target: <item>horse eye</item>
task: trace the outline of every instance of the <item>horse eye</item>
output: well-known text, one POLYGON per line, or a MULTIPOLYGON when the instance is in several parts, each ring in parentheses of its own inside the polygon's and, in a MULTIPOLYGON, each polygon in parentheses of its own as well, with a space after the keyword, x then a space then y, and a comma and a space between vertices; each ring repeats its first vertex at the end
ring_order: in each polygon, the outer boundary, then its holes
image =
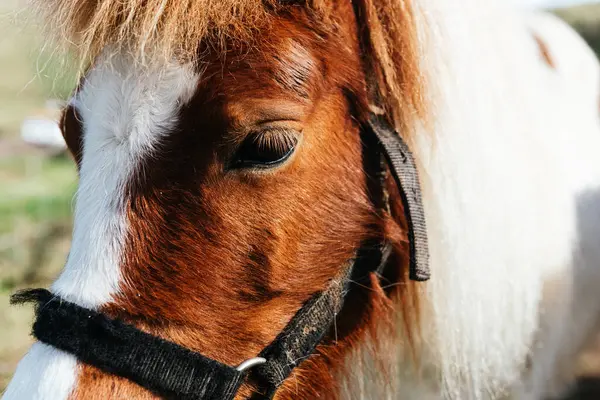
POLYGON ((296 147, 298 140, 297 136, 289 131, 276 129, 263 132, 250 134, 239 147, 234 157, 232 165, 233 168, 270 168, 278 166, 287 160, 293 153, 296 147))

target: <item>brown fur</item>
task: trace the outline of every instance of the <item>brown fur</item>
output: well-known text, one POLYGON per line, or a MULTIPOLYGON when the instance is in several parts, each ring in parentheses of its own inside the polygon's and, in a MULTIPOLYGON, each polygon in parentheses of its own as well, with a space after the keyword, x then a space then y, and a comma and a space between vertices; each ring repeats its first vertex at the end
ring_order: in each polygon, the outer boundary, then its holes
POLYGON ((425 83, 419 67, 419 56, 420 50, 415 17, 417 10, 413 5, 413 0, 364 0, 355 2, 358 14, 364 16, 364 20, 361 25, 364 56, 366 70, 376 78, 382 102, 379 106, 383 107, 387 114, 392 117, 397 127, 402 133, 411 132, 413 127, 411 123, 415 113, 427 126, 428 122, 424 97, 425 93, 425 83))
MULTIPOLYGON (((178 58, 182 61, 198 60, 198 42, 210 43, 212 47, 221 47, 230 41, 249 42, 263 29, 269 29, 280 12, 284 12, 290 7, 282 7, 276 0, 45 0, 36 2, 45 19, 50 32, 63 46, 76 50, 83 65, 97 56, 102 50, 111 49, 115 54, 125 50, 133 53, 140 62, 159 57, 166 59, 178 58)), ((365 66, 376 79, 381 93, 381 102, 378 106, 384 108, 393 119, 399 129, 408 133, 413 129, 410 123, 415 114, 423 120, 427 119, 424 95, 425 83, 419 69, 419 41, 417 35, 414 0, 359 0, 353 2, 360 16, 358 35, 363 43, 362 51, 363 59, 368 62, 365 66)), ((306 3, 305 7, 322 21, 331 25, 338 8, 335 0, 297 0, 298 4, 306 3)))
MULTIPOLYGON (((315 2, 310 6, 254 10, 244 1, 228 1, 202 14, 197 27, 183 33, 169 23, 171 15, 181 15, 180 5, 167 1, 162 15, 153 8, 161 2, 148 0, 149 9, 140 9, 136 0, 114 9, 130 8, 131 21, 118 15, 105 15, 112 0, 79 1, 74 9, 90 11, 90 18, 66 10, 67 0, 54 0, 55 14, 93 56, 103 46, 127 35, 129 49, 143 49, 145 32, 168 53, 174 49, 186 53, 192 37, 201 56, 196 60, 203 79, 192 101, 181 110, 179 126, 166 137, 157 156, 144 160, 127 190, 128 237, 121 266, 123 281, 120 295, 102 311, 232 366, 258 354, 280 331, 311 294, 323 289, 366 238, 386 236, 396 248, 389 268, 381 282, 374 278, 359 285, 338 317, 335 330, 323 341, 316 354, 298 368, 278 393, 277 399, 338 398, 338 375, 344 373, 344 360, 367 338, 379 335, 375 327, 389 320, 389 337, 396 337, 393 318, 400 311, 411 346, 417 346, 419 303, 416 285, 407 279, 407 246, 401 201, 390 177, 387 186, 391 201, 391 215, 377 211, 370 200, 369 179, 365 174, 358 121, 366 115, 373 94, 368 94, 364 69, 375 74, 386 109, 409 130, 409 115, 424 111, 412 14, 409 1, 367 0, 356 2, 354 10, 350 2, 315 2), (277 122, 279 128, 300 134, 302 138, 293 158, 278 170, 259 172, 227 170, 228 162, 238 146, 266 115, 277 122), (255 32, 251 41, 220 30, 219 47, 207 32, 219 23, 211 13, 237 16, 246 22, 263 13, 270 15, 268 30, 250 23, 255 32), (148 24, 151 16, 159 16, 157 25, 148 24), (226 13, 218 7, 234 7, 226 13), (394 309, 391 297, 402 309, 394 309), (362 19, 354 21, 355 10, 362 19)), ((81 366, 77 386, 71 398, 153 398, 148 392, 124 380, 103 374, 90 366, 81 366)), ((69 148, 79 161, 82 131, 73 112, 66 110, 63 126, 69 148)), ((195 6, 213 4, 207 1, 182 1, 195 23, 195 6)), ((241 398, 253 391, 251 387, 243 388, 241 398)))
POLYGON ((556 69, 556 64, 548 46, 544 40, 538 35, 537 34, 533 34, 533 36, 537 44, 542 58, 550 68, 555 69, 556 69))
POLYGON ((52 0, 38 2, 37 4, 51 31, 61 43, 75 44, 75 48, 83 60, 92 60, 107 46, 122 46, 138 55, 148 56, 149 49, 158 50, 157 54, 169 58, 173 56, 181 57, 186 61, 195 58, 198 43, 207 37, 220 40, 230 37, 248 39, 253 28, 263 23, 268 14, 263 2, 252 0, 126 0, 52 0))
POLYGON ((63 137, 78 167, 81 165, 81 160, 83 148, 82 126, 80 118, 76 110, 72 106, 68 106, 63 112, 60 121, 60 126, 63 137))

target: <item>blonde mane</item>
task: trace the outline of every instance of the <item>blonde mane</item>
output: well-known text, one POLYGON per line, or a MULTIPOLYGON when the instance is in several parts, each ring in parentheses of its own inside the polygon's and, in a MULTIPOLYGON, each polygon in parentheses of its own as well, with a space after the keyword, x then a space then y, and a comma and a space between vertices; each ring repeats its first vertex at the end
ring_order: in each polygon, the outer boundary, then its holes
MULTIPOLYGON (((106 50, 128 53, 99 68, 92 68, 81 96, 74 96, 82 113, 77 136, 90 126, 82 147, 87 153, 75 217, 78 224, 66 269, 53 288, 85 305, 118 307, 111 297, 119 283, 136 281, 120 273, 119 260, 124 253, 136 263, 158 268, 167 261, 152 259, 163 249, 181 256, 180 265, 202 261, 205 251, 187 253, 187 242, 171 242, 180 231, 189 241, 201 236, 188 228, 200 216, 187 217, 196 203, 186 200, 188 178, 164 185, 171 191, 161 194, 162 182, 130 202, 135 206, 121 212, 116 206, 126 202, 128 178, 149 169, 138 154, 151 152, 192 96, 203 76, 189 65, 154 65, 154 76, 129 64, 139 61, 197 61, 200 42, 216 47, 231 40, 245 41, 260 37, 275 19, 311 16, 312 28, 337 47, 349 43, 364 64, 341 69, 329 52, 322 57, 342 74, 331 84, 348 86, 364 97, 363 67, 370 90, 368 100, 391 117, 407 139, 417 161, 428 230, 433 279, 411 290, 400 280, 368 293, 386 300, 366 309, 375 316, 364 340, 348 341, 351 352, 338 373, 326 356, 337 357, 345 348, 327 345, 316 359, 325 369, 306 370, 305 382, 321 373, 339 386, 341 397, 443 399, 523 399, 558 398, 570 385, 574 357, 600 325, 599 269, 600 201, 598 91, 587 90, 600 80, 600 67, 590 48, 562 22, 523 14, 507 6, 505 0, 376 0, 34 0, 61 46, 74 49, 83 65, 103 56, 106 50), (171 198, 183 200, 167 236, 157 239, 173 205, 165 206, 171 198), (546 41, 557 65, 553 68, 542 58, 533 31, 546 41), (124 147, 117 134, 133 130, 148 142, 124 147), (144 241, 138 248, 121 246, 129 232, 144 241), (388 302, 383 289, 407 290, 388 302), (390 332, 389 322, 401 328, 390 332), (286 16, 287 7, 298 7, 286 16)), ((5 395, 6 399, 66 397, 79 382, 76 359, 39 342, 23 360, 5 395)), ((233 212, 236 200, 227 198, 228 224, 218 224, 232 243, 253 234, 233 212)), ((196 147, 184 148, 195 132, 186 132, 167 149, 177 149, 168 160, 155 160, 157 168, 180 164, 196 147)), ((337 199, 347 191, 333 191, 332 174, 320 173, 310 183, 337 199)), ((323 99, 319 117, 334 109, 339 121, 351 118, 348 110, 323 99)), ((209 265, 217 270, 225 256, 239 253, 224 247, 209 265)), ((234 359, 236 346, 205 346, 214 351, 234 359)), ((348 135, 311 142, 334 149, 348 135)), ((91 373, 92 384, 116 388, 113 376, 103 380, 91 373)), ((299 204, 309 210, 328 205, 308 197, 299 204)), ((208 343, 226 330, 222 326, 197 342, 208 343)), ((223 268, 222 289, 238 274, 223 268)), ((149 303, 130 303, 147 307, 134 316, 159 312, 149 303)), ((222 296, 221 307, 205 306, 209 312, 227 309, 229 299, 222 296)), ((319 120, 322 133, 345 132, 342 125, 333 130, 319 120)), ((314 222, 291 229, 302 236, 314 222)), ((209 190, 219 202, 230 192, 209 190)), ((384 226, 386 235, 398 234, 392 224, 384 226)), ((158 278, 141 285, 150 293, 158 278)), ((177 172, 167 171, 156 176, 162 181, 177 172)), ((290 390, 306 388, 289 379, 290 390)), ((360 141, 354 137, 355 157, 359 156, 360 141)), ((328 161, 327 166, 344 167, 348 177, 352 169, 328 161)), ((271 241, 269 230, 255 239, 271 241)), ((311 390, 326 388, 316 378, 311 390)), ((197 290, 189 285, 173 295, 197 290)), ((187 334, 177 326, 170 335, 187 334)), ((182 274, 179 282, 196 283, 182 274)), ((267 308, 261 320, 272 321, 267 308)), ((170 300, 161 306, 170 314, 170 300)), ((330 243, 319 242, 318 252, 330 243)), ((195 103, 184 111, 196 112, 195 103)))
MULTIPOLYGON (((133 59, 142 61, 155 58, 176 59, 185 62, 197 59, 199 43, 203 40, 218 45, 230 39, 250 41, 255 30, 268 24, 285 2, 274 0, 104 0, 38 0, 36 3, 50 36, 55 38, 60 48, 74 52, 82 70, 108 46, 116 52, 126 51, 134 55, 133 59)), ((419 65, 420 48, 412 0, 358 0, 353 3, 359 11, 357 23, 366 67, 376 78, 379 90, 379 104, 395 121, 396 125, 404 131, 408 130, 415 115, 425 120, 424 85, 419 65)), ((320 19, 328 20, 335 6, 333 0, 308 0, 304 6, 320 19)))
POLYGON ((240 0, 52 0, 36 2, 37 6, 51 36, 55 38, 60 46, 75 51, 79 59, 92 60, 107 46, 116 47, 120 50, 125 48, 139 59, 149 56, 162 56, 170 59, 174 57, 187 61, 193 59, 197 54, 199 42, 207 38, 221 41, 227 37, 248 38, 253 28, 269 19, 268 4, 272 1, 240 0))

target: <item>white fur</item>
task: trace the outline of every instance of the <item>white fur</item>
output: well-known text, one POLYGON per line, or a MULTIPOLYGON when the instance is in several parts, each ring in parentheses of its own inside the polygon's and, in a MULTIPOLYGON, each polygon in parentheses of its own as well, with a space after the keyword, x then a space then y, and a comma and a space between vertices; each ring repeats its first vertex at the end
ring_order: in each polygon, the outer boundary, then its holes
POLYGON ((402 337, 392 341, 384 334, 373 340, 392 342, 384 345, 397 350, 394 359, 388 353, 373 355, 369 342, 348 360, 348 371, 341 378, 344 383, 343 398, 414 399, 538 399, 563 394, 571 374, 574 356, 596 331, 600 317, 600 208, 600 117, 598 113, 598 62, 580 38, 555 18, 516 13, 481 0, 423 0, 418 3, 424 12, 420 19, 427 43, 423 50, 423 66, 433 88, 429 95, 436 124, 433 131, 423 129, 416 133, 415 153, 420 166, 431 251, 432 280, 423 285, 423 335, 419 350, 420 365, 417 369, 402 337), (557 54, 558 72, 547 67, 531 32, 535 30, 557 54), (373 369, 372 357, 386 357, 396 379, 385 384, 373 369), (532 368, 524 368, 530 355, 532 368))
POLYGON ((37 400, 62 400, 68 398, 76 379, 75 371, 77 362, 73 357, 42 343, 35 343, 24 358, 20 362, 15 374, 2 399, 37 400))
MULTIPOLYGON (((197 78, 190 67, 171 65, 152 68, 130 68, 134 64, 127 58, 113 57, 109 60, 101 60, 88 75, 81 90, 72 101, 83 121, 84 147, 76 205, 72 246, 64 271, 52 287, 53 292, 82 306, 96 308, 110 301, 122 284, 119 267, 128 224, 125 215, 126 185, 142 159, 151 156, 161 138, 176 122, 181 105, 188 101, 195 91, 197 78)), ((73 357, 51 349, 42 344, 35 344, 21 363, 3 399, 66 399, 76 379, 76 362, 73 357)))
POLYGON ((84 151, 80 174, 72 248, 65 270, 51 288, 55 293, 87 307, 96 307, 109 301, 117 290, 120 282, 119 266, 123 242, 127 228, 127 223, 124 213, 125 185, 131 182, 133 171, 144 157, 151 157, 161 138, 176 121, 181 104, 189 99, 195 88, 196 79, 189 68, 172 65, 156 69, 132 68, 133 62, 127 58, 112 57, 109 61, 103 61, 90 72, 82 89, 72 102, 79 112, 84 126, 84 151))
POLYGON ((578 34, 565 22, 552 14, 540 13, 532 13, 528 18, 529 25, 544 41, 548 47, 551 56, 556 68, 566 84, 583 96, 590 96, 587 100, 582 96, 579 107, 588 107, 590 114, 600 111, 600 73, 596 54, 578 34))
MULTIPOLYGON (((582 218, 597 218, 599 208, 587 210, 591 215, 582 216, 579 202, 583 195, 600 189, 600 164, 596 155, 600 140, 597 100, 587 97, 573 81, 548 68, 539 58, 539 51, 525 22, 504 9, 488 14, 474 8, 471 21, 462 28, 464 32, 443 38, 444 48, 452 58, 447 71, 435 70, 436 76, 447 74, 450 79, 442 82, 438 124, 432 144, 422 139, 418 151, 423 164, 427 213, 430 220, 434 276, 427 299, 432 305, 432 321, 437 331, 433 336, 433 363, 439 366, 444 386, 443 397, 460 399, 493 397, 518 379, 527 356, 536 338, 545 347, 533 355, 533 371, 546 370, 525 385, 537 387, 517 396, 537 399, 546 394, 541 390, 557 379, 552 370, 557 360, 547 356, 566 344, 567 335, 548 343, 543 332, 535 336, 538 323, 554 333, 564 325, 570 325, 569 315, 574 270, 589 272, 588 281, 598 281, 592 270, 600 258, 576 259, 581 234, 579 226, 582 218)), ((576 327, 588 332, 590 327, 578 323, 576 327)), ((597 303, 600 299, 591 297, 585 302, 597 303)), ((580 42, 572 41, 572 45, 582 49, 580 42)))
MULTIPOLYGON (((560 393, 568 382, 571 358, 593 332, 600 312, 600 267, 600 157, 600 131, 597 102, 587 85, 572 82, 596 75, 599 67, 579 38, 558 22, 521 14, 481 0, 420 0, 420 31, 423 35, 422 64, 431 86, 430 100, 435 129, 416 132, 414 147, 421 174, 431 250, 432 281, 423 284, 422 337, 418 344, 420 365, 417 370, 402 338, 392 338, 384 334, 372 340, 384 341, 377 346, 368 341, 349 357, 347 371, 341 376, 344 399, 496 399, 507 397, 535 400, 560 393), (539 33, 558 54, 559 71, 551 70, 542 59, 531 31, 539 33), (396 379, 384 382, 375 359, 383 357, 396 379), (587 71, 584 77, 566 64, 576 58, 587 71), (527 357, 531 357, 532 369, 525 369, 527 357)), ((188 94, 196 81, 185 68, 171 67, 148 76, 126 69, 127 59, 110 69, 100 64, 91 74, 81 95, 75 99, 85 122, 86 140, 73 249, 64 273, 52 289, 83 305, 96 307, 109 300, 119 287, 118 262, 127 222, 122 212, 124 184, 139 159, 151 153, 162 134, 155 129, 159 122, 172 124, 177 103, 188 94)), ((73 384, 75 373, 72 359, 61 368, 66 356, 34 351, 22 363, 8 391, 7 399, 42 398, 55 386, 63 388, 73 384), (49 370, 62 369, 52 381, 49 370)))

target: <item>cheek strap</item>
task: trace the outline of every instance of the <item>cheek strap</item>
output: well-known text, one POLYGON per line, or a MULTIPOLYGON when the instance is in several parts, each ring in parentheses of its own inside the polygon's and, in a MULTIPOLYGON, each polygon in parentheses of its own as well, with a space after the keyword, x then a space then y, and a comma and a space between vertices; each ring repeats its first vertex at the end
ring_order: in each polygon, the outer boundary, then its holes
MULTIPOLYGON (((322 292, 315 293, 298 311, 279 335, 255 358, 237 368, 223 364, 171 342, 150 334, 124 322, 65 300, 44 289, 36 289, 19 292, 10 299, 12 303, 36 303, 36 320, 33 326, 33 335, 42 342, 73 355, 80 361, 96 367, 108 373, 124 377, 165 398, 216 400, 232 400, 245 382, 257 389, 252 399, 271 399, 279 387, 301 362, 311 356, 325 335, 330 331, 350 291, 373 273, 380 277, 390 254, 389 244, 366 242, 322 292)), ((362 128, 362 136, 376 140, 400 191, 408 227, 408 237, 410 245, 410 278, 419 281, 428 280, 430 275, 427 235, 419 181, 415 162, 406 144, 397 132, 381 117, 373 116, 362 128)))
POLYGON ((425 281, 430 278, 429 255, 429 250, 425 216, 422 200, 422 193, 416 164, 413 156, 407 144, 394 128, 386 121, 384 117, 371 114, 369 121, 363 129, 375 136, 381 147, 382 152, 397 185, 401 196, 405 216, 408 228, 407 232, 410 249, 410 265, 409 278, 416 281, 425 281))

